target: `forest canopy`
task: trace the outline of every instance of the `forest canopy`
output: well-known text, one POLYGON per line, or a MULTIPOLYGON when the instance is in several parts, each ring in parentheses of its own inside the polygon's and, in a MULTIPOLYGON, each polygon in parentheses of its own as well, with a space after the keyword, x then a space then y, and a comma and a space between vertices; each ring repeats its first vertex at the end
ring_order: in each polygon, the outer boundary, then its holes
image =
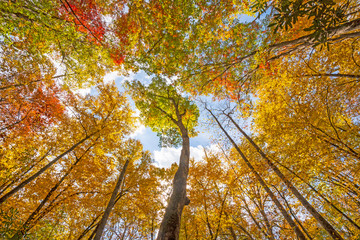
POLYGON ((360 3, 355 0, 196 0, 0 0, 0 239, 155 239, 159 240, 222 239, 242 240, 249 239, 360 239, 360 3), (179 149, 178 161, 167 168, 155 164, 152 149, 145 149, 135 133, 139 125, 149 128, 160 136, 160 147, 179 149), (203 157, 196 159, 191 151, 192 138, 205 132, 212 145, 203 147, 203 157), (107 74, 126 76, 140 72, 146 77, 119 82, 103 80, 107 74), (84 89, 91 89, 90 93, 83 94, 84 89))

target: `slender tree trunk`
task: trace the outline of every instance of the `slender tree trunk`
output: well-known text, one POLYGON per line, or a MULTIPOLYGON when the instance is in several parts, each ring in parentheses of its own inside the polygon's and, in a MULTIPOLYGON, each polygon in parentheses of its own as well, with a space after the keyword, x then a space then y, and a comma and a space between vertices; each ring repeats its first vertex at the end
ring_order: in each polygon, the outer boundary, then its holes
POLYGON ((95 222, 100 218, 101 214, 99 214, 99 215, 95 217, 91 223, 80 235, 77 239, 77 240, 81 240, 89 231, 93 229, 93 228, 98 226, 98 223, 95 222))
POLYGON ((225 194, 224 199, 221 199, 221 196, 220 192, 219 192, 217 184, 215 183, 216 188, 219 199, 220 200, 221 200, 221 207, 219 215, 219 219, 218 221, 217 228, 216 230, 214 239, 217 239, 218 235, 219 235, 221 223, 222 215, 224 214, 225 210, 224 210, 227 197, 229 193, 229 190, 227 190, 225 194))
POLYGON ((101 237, 103 232, 106 225, 107 220, 110 215, 110 213, 115 204, 115 202, 121 187, 121 185, 123 181, 126 170, 130 161, 129 157, 127 157, 127 159, 123 167, 121 172, 114 189, 112 195, 110 199, 103 215, 96 230, 96 234, 94 238, 94 240, 100 240, 101 237))
POLYGON ((285 204, 289 210, 289 211, 301 228, 305 233, 310 240, 312 240, 312 238, 309 233, 303 226, 299 220, 296 215, 293 211, 285 196, 277 189, 275 185, 272 185, 273 187, 278 193, 285 203, 285 204))
POLYGON ((51 161, 37 172, 22 182, 16 187, 12 190, 0 198, 0 205, 13 195, 29 183, 35 179, 48 169, 63 157, 74 150, 75 148, 97 133, 98 132, 96 132, 92 134, 87 136, 75 144, 70 148, 51 161))
POLYGON ((232 226, 228 227, 228 228, 230 232, 230 234, 233 240, 237 240, 237 238, 234 230, 232 226))
MULTIPOLYGON (((97 228, 100 222, 100 221, 97 222, 98 219, 102 216, 104 212, 100 212, 92 221, 88 226, 80 235, 77 239, 77 240, 81 240, 87 233, 91 231, 94 227, 97 228)), ((126 193, 121 190, 117 197, 116 196, 115 205, 121 198, 121 197, 125 195, 125 194, 126 193)), ((91 235, 95 234, 96 232, 96 228, 91 235)), ((89 239, 91 239, 90 237, 89 239)))
POLYGON ((213 236, 212 227, 209 220, 209 217, 207 205, 206 196, 204 196, 204 208, 205 212, 206 224, 208 228, 210 236, 210 239, 213 239, 213 236))
POLYGON ((274 240, 275 238, 273 234, 272 228, 266 214, 264 209, 264 205, 261 202, 261 198, 257 204, 255 200, 256 199, 251 199, 257 207, 259 209, 260 213, 264 220, 267 231, 269 238, 269 239, 274 240))
MULTIPOLYGON (((20 181, 23 177, 24 176, 39 163, 47 157, 53 148, 54 147, 50 147, 50 148, 39 160, 34 163, 26 170, 24 170, 20 175, 20 172, 18 172, 16 177, 12 178, 14 179, 10 181, 10 180, 5 183, 0 187, 1 191, 0 190, 0 195, 2 194, 10 187, 15 183, 18 181, 20 181), (8 185, 5 185, 6 184, 8 185)), ((15 174, 17 173, 12 173, 15 174)))
POLYGON ((283 174, 278 168, 267 156, 253 140, 247 135, 233 119, 229 114, 225 114, 231 121, 241 133, 250 143, 260 154, 262 157, 268 164, 275 173, 285 184, 295 196, 317 221, 329 234, 334 240, 340 240, 344 239, 341 236, 325 218, 321 216, 317 210, 305 199, 295 187, 283 174))
MULTIPOLYGON (((34 226, 32 223, 33 221, 44 206, 47 203, 50 198, 62 183, 71 172, 73 169, 79 162, 83 157, 94 145, 93 143, 92 145, 88 147, 85 151, 71 166, 67 171, 55 185, 48 193, 46 196, 28 218, 23 225, 21 229, 12 239, 19 239, 27 233, 27 231, 34 226)), ((38 217, 36 220, 40 220, 38 217)))
POLYGON ((254 168, 252 165, 234 141, 223 127, 212 111, 207 108, 206 108, 209 113, 210 113, 217 123, 220 128, 224 133, 229 140, 240 155, 244 161, 261 185, 269 195, 272 200, 277 207, 280 211, 285 219, 293 229, 295 233, 300 240, 306 240, 306 237, 298 227, 291 217, 286 211, 277 198, 267 185, 259 174, 254 168))
POLYGON ((151 227, 150 240, 154 240, 154 220, 152 217, 151 223, 151 227))
MULTIPOLYGON (((284 56, 297 50, 301 50, 307 47, 315 46, 316 42, 313 37, 313 34, 310 34, 303 36, 296 39, 282 42, 273 44, 269 46, 266 50, 269 52, 273 52, 278 53, 269 59, 269 61, 277 59, 282 56, 284 56), (291 49, 286 52, 280 52, 285 49, 291 49)), ((334 42, 342 39, 355 38, 360 36, 360 32, 352 32, 360 29, 360 18, 353 20, 342 24, 328 30, 328 38, 326 42, 334 42)), ((231 64, 225 64, 224 66, 226 70, 252 58, 261 51, 256 50, 246 55, 238 56, 236 62, 232 62, 231 64)))
POLYGON ((291 173, 298 178, 303 182, 312 190, 321 198, 338 212, 344 217, 354 226, 359 230, 360 230, 360 226, 355 222, 348 216, 323 195, 318 191, 309 183, 304 179, 297 174, 289 168, 280 163, 281 162, 276 161, 279 165, 283 167, 291 173))
POLYGON ((180 129, 182 137, 182 147, 179 164, 179 167, 174 177, 173 182, 173 191, 170 197, 170 199, 160 226, 159 232, 156 240, 178 240, 179 238, 180 227, 181 217, 184 206, 189 204, 189 200, 186 195, 186 183, 188 175, 189 168, 190 148, 190 142, 187 130, 179 118, 178 125, 180 129))
POLYGON ((99 224, 97 224, 95 229, 89 237, 88 240, 93 240, 94 237, 96 233, 99 226, 99 224))
MULTIPOLYGON (((237 223, 236 226, 240 228, 240 230, 241 230, 248 236, 250 240, 255 240, 252 236, 241 224, 237 223)), ((234 237, 233 235, 234 240, 237 240, 236 234, 234 239, 234 237)), ((235 222, 236 222, 234 218, 233 218, 235 222)))
POLYGON ((339 213, 345 218, 355 227, 359 230, 360 230, 360 226, 353 220, 347 215, 337 207, 328 199, 318 191, 309 183, 303 178, 299 176, 299 175, 289 168, 277 161, 275 162, 277 163, 284 168, 294 175, 294 176, 298 178, 304 183, 312 190, 322 199, 339 213))
POLYGON ((245 199, 242 199, 243 202, 245 206, 245 208, 248 213, 250 217, 257 227, 261 233, 263 233, 265 237, 267 237, 269 240, 270 238, 267 233, 268 232, 265 232, 263 228, 260 224, 256 219, 252 213, 245 199))
MULTIPOLYGON (((46 197, 42 200, 38 207, 32 213, 25 222, 21 228, 21 230, 16 233, 11 239, 14 240, 22 239, 22 238, 30 229, 30 228, 34 226, 32 223, 32 222, 43 207, 56 190, 71 171, 72 167, 69 170, 59 181, 48 193, 46 197)), ((41 219, 36 219, 37 221, 41 219)))

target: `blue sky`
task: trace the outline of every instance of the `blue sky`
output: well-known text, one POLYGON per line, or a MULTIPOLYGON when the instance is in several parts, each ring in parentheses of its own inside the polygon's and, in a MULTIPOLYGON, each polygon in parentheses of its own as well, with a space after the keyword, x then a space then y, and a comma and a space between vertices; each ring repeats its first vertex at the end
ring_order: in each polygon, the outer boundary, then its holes
MULTIPOLYGON (((148 150, 151 152, 155 162, 155 165, 162 167, 169 167, 173 162, 177 162, 179 158, 181 148, 168 148, 164 149, 159 147, 159 139, 156 134, 150 128, 140 125, 133 135, 132 133, 131 137, 140 140, 143 145, 144 150, 148 150)), ((215 145, 211 144, 211 133, 206 129, 202 126, 201 122, 204 118, 204 116, 200 116, 200 123, 198 129, 199 133, 198 136, 190 139, 190 143, 191 147, 190 151, 191 153, 191 157, 197 158, 201 158, 204 154, 203 147, 207 148, 216 149, 215 145)), ((143 82, 151 82, 151 78, 145 72, 141 71, 137 73, 131 73, 127 76, 122 76, 117 73, 113 72, 108 74, 104 77, 104 82, 115 81, 116 86, 119 88, 119 92, 124 90, 122 84, 126 80, 131 80, 135 79, 139 80, 143 82)), ((241 22, 250 22, 255 18, 247 15, 240 15, 239 18, 241 22)), ((84 89, 79 91, 83 93, 83 94, 88 93, 95 94, 94 90, 90 89, 84 89)), ((135 110, 135 104, 129 99, 132 106, 135 110)))
MULTIPOLYGON (((181 148, 159 148, 159 139, 157 135, 149 128, 142 125, 139 125, 138 129, 130 137, 140 140, 143 145, 144 150, 148 150, 151 152, 155 162, 154 164, 160 167, 169 167, 173 163, 178 161, 180 154, 181 148)), ((203 147, 208 148, 215 148, 211 143, 211 138, 210 133, 199 124, 198 129, 199 133, 197 137, 191 138, 190 143, 191 147, 190 151, 192 156, 196 159, 200 158, 204 155, 204 151, 203 147)), ((126 80, 130 80, 135 79, 139 80, 143 82, 150 81, 151 78, 144 72, 140 72, 135 74, 133 73, 126 76, 122 76, 117 73, 113 72, 108 74, 104 77, 104 82, 115 81, 116 86, 119 88, 119 92, 124 90, 122 84, 126 80)), ((96 94, 94 89, 83 89, 78 92, 84 94, 88 93, 92 94, 96 94)), ((132 106, 135 110, 135 104, 129 99, 132 106)))

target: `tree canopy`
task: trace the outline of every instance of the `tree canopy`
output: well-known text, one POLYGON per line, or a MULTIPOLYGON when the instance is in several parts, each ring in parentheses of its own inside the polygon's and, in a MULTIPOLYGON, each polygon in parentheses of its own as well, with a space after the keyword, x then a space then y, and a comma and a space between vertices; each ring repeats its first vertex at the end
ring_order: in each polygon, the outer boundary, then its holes
POLYGON ((187 239, 358 239, 360 235, 360 116, 360 4, 354 0, 212 0, 208 1, 180 0, 118 0, 0 0, 0 239, 187 239), (153 149, 144 149, 135 132, 139 124, 149 128, 159 136, 161 148, 181 149, 177 161, 167 168, 155 164, 153 149), (210 138, 212 144, 204 147, 203 158, 193 158, 191 139, 199 134, 210 138), (104 75, 115 72, 120 76, 141 72, 148 77, 112 82, 104 81, 104 75), (92 88, 89 94, 79 94, 86 88, 92 88))

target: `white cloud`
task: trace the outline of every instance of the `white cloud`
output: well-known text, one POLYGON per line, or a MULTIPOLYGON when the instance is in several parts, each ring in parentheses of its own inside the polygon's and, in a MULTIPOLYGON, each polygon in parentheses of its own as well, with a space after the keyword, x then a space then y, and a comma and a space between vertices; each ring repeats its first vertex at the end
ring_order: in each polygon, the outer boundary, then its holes
POLYGON ((220 149, 218 144, 212 144, 206 147, 207 152, 208 151, 212 151, 211 152, 217 153, 221 152, 221 149, 220 149))
POLYGON ((136 127, 136 130, 132 133, 130 135, 131 138, 134 138, 141 135, 145 133, 145 131, 146 127, 144 125, 140 124, 139 123, 136 127))
POLYGON ((159 167, 170 167, 174 162, 178 162, 181 150, 180 148, 175 148, 171 147, 173 148, 161 148, 160 151, 156 151, 156 149, 153 153, 153 156, 155 160, 155 164, 159 167))
POLYGON ((82 96, 87 96, 85 95, 90 94, 92 88, 90 87, 88 88, 83 88, 75 90, 75 93, 80 94, 82 96))
POLYGON ((117 76, 118 78, 119 74, 119 73, 115 71, 116 72, 111 72, 106 74, 103 79, 104 84, 105 83, 108 83, 114 81, 117 76))
POLYGON ((203 158, 205 154, 204 149, 201 145, 196 146, 198 147, 190 147, 190 157, 195 159, 195 161, 199 161, 203 158))
MULTIPOLYGON (((164 168, 170 167, 174 162, 178 163, 181 151, 181 148, 176 148, 172 147, 170 148, 161 148, 160 151, 155 150, 153 153, 153 157, 155 161, 155 165, 159 167, 166 167, 164 168)), ((205 154, 204 149, 205 148, 200 145, 196 147, 190 147, 190 157, 195 159, 195 161, 199 161, 203 158, 205 154)), ((212 145, 206 147, 207 152, 208 151, 219 151, 218 147, 216 145, 212 144, 212 145)))

